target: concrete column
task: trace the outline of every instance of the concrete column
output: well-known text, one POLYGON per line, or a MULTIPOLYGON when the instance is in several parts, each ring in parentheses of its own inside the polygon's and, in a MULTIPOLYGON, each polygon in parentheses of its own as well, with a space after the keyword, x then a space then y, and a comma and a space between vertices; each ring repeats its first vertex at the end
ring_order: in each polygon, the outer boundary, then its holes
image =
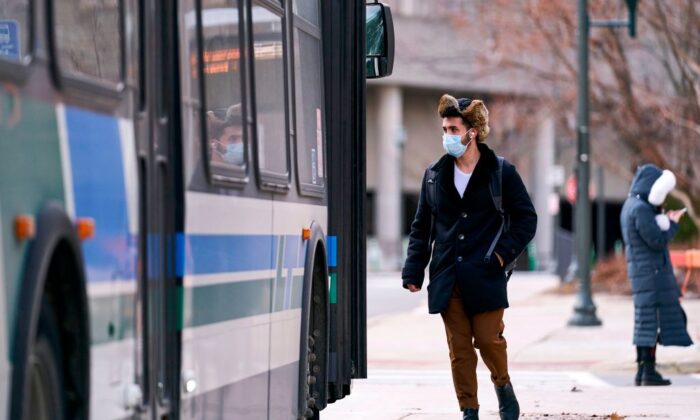
POLYGON ((403 101, 401 88, 390 86, 383 86, 378 89, 377 125, 378 129, 377 148, 376 152, 377 172, 376 187, 375 228, 381 255, 380 269, 385 270, 395 270, 400 268, 402 264, 401 237, 401 202, 402 180, 401 164, 402 142, 404 134, 403 121, 403 101))
POLYGON ((554 257, 553 243, 554 239, 555 218, 550 209, 550 198, 554 189, 552 173, 555 162, 555 120, 550 116, 545 116, 540 122, 538 126, 532 174, 533 185, 532 198, 538 217, 538 223, 537 232, 534 240, 538 265, 537 269, 549 270, 553 267, 554 257))

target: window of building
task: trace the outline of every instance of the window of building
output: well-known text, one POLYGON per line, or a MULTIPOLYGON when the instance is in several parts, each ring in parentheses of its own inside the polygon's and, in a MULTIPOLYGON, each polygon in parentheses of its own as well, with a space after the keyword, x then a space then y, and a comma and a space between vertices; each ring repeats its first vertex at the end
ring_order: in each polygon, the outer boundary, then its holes
POLYGON ((114 84, 122 81, 123 40, 121 4, 120 0, 62 0, 53 2, 53 18, 56 53, 59 66, 64 74, 84 76, 114 84))
POLYGON ((31 28, 30 21, 29 4, 28 0, 4 0, 2 5, 0 5, 0 59, 17 63, 21 63, 30 52, 30 42, 31 28))
POLYGON ((258 153, 258 162, 263 181, 270 181, 279 187, 288 187, 289 173, 288 141, 287 132, 286 92, 284 58, 283 23, 281 8, 274 11, 258 4, 254 4, 252 10, 252 19, 255 102, 256 112, 256 130, 258 153))

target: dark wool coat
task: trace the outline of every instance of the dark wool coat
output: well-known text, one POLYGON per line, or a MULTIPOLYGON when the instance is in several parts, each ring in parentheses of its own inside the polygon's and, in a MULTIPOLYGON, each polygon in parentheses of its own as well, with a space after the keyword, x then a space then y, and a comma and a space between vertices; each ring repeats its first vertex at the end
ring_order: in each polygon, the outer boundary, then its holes
MULTIPOLYGON (((424 176, 417 210, 411 228, 407 257, 402 273, 404 288, 410 283, 422 288, 425 268, 430 259, 428 292, 430 313, 438 313, 446 309, 454 286, 459 287, 465 310, 469 315, 508 307, 505 272, 495 255, 486 263, 485 256, 502 222, 489 191, 490 174, 498 169, 498 163, 495 153, 484 144, 479 143, 478 147, 481 155, 462 198, 454 185, 454 168, 455 158, 446 154, 432 167, 437 173, 436 182, 437 210, 434 227, 434 246, 430 246, 431 209, 426 199, 426 172, 424 176)), ((528 193, 514 166, 505 160, 503 167, 502 190, 503 206, 511 221, 510 229, 502 234, 495 250, 505 261, 505 266, 515 259, 532 239, 536 231, 537 217, 528 193)))
POLYGON ((623 206, 621 214, 621 224, 627 262, 628 275, 631 283, 634 298, 635 312, 634 345, 650 347, 659 343, 665 345, 689 346, 693 343, 686 330, 686 317, 679 303, 680 291, 671 264, 667 245, 678 229, 678 225, 674 222, 666 220, 661 223, 656 220, 661 210, 648 201, 650 190, 662 173, 660 169, 652 165, 645 165, 639 168, 632 184, 629 196, 623 206))

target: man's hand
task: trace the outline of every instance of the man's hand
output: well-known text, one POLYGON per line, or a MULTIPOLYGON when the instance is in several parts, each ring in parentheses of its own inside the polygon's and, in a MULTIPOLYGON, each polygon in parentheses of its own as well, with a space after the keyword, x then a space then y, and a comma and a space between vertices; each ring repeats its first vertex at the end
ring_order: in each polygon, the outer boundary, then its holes
POLYGON ((408 284, 407 287, 409 291, 413 293, 417 292, 421 290, 422 289, 412 284, 408 284))
POLYGON ((672 222, 678 223, 680 219, 685 213, 687 210, 687 208, 684 208, 684 209, 668 211, 666 214, 672 222))

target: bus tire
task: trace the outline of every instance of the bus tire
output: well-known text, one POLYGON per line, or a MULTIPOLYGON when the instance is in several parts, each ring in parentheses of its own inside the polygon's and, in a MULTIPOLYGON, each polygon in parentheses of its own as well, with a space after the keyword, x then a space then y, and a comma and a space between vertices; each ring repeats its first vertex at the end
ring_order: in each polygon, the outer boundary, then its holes
POLYGON ((307 407, 306 418, 314 420, 320 419, 320 408, 325 407, 324 401, 326 388, 328 348, 327 341, 327 294, 324 279, 326 270, 323 262, 317 261, 314 267, 313 274, 310 318, 307 352, 307 364, 306 369, 308 378, 307 407))
POLYGON ((63 386, 63 378, 62 355, 59 329, 53 309, 44 299, 42 306, 36 335, 33 341, 28 359, 27 374, 26 382, 28 386, 27 400, 28 418, 34 420, 63 420, 65 416, 65 390, 63 386))
POLYGON ((14 420, 34 420, 29 416, 30 386, 30 357, 39 357, 40 368, 48 367, 47 375, 53 375, 53 362, 58 363, 60 384, 64 417, 73 420, 87 420, 89 416, 89 399, 90 357, 88 311, 84 269, 79 242, 73 224, 59 203, 48 202, 37 218, 36 236, 29 245, 17 303, 17 313, 13 328, 12 353, 14 357, 11 377, 10 418, 14 420), (38 345, 36 354, 34 345, 38 345))
POLYGON ((326 260, 325 238, 321 228, 314 222, 311 227, 311 237, 308 244, 305 266, 305 271, 302 301, 301 343, 299 366, 299 402, 298 419, 319 419, 319 412, 325 408, 327 399, 329 336, 329 317, 328 270, 326 260))

